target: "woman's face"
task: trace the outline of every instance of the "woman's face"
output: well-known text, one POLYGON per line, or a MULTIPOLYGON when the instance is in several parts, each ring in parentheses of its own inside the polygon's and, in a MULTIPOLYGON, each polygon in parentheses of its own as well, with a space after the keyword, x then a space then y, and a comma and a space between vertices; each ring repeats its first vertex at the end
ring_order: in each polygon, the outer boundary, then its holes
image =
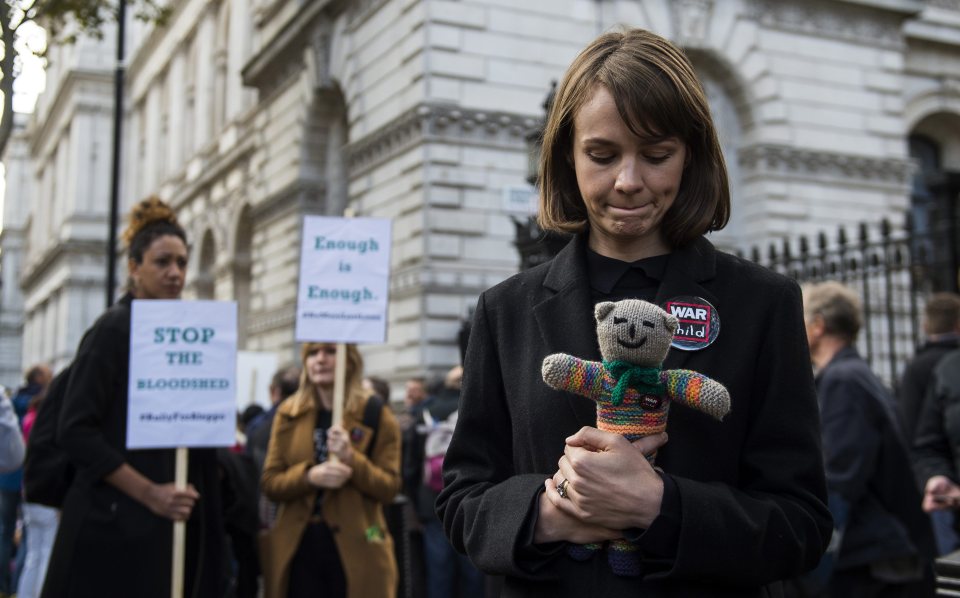
POLYGON ((133 282, 133 296, 138 299, 178 299, 184 286, 188 255, 187 249, 183 241, 175 235, 165 235, 155 239, 143 254, 142 262, 138 263, 134 260, 128 260, 129 275, 133 282))
POLYGON ((588 213, 591 247, 600 253, 614 257, 639 251, 651 255, 668 252, 669 248, 660 231, 663 217, 672 205, 679 190, 687 157, 685 142, 675 137, 653 140, 635 136, 620 116, 612 95, 604 86, 597 86, 592 98, 583 105, 574 118, 573 161, 579 189, 588 213))
POLYGON ((314 347, 307 355, 304 365, 308 378, 315 386, 327 388, 332 387, 334 383, 336 360, 336 346, 331 344, 325 344, 314 347))

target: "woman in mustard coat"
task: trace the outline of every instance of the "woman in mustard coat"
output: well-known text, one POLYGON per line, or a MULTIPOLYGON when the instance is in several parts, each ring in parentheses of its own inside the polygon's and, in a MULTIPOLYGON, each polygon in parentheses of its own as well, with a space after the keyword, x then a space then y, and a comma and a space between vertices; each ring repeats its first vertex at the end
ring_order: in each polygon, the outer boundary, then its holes
POLYGON ((275 527, 271 530, 263 560, 267 598, 277 598, 318 595, 347 598, 392 598, 396 595, 397 573, 392 539, 387 528, 382 507, 393 500, 400 487, 400 433, 398 424, 390 409, 383 405, 376 430, 363 422, 369 395, 361 386, 363 361, 355 345, 347 345, 346 396, 342 426, 331 426, 336 346, 328 343, 306 343, 301 350, 303 369, 299 390, 277 409, 262 477, 262 492, 279 506, 275 527))

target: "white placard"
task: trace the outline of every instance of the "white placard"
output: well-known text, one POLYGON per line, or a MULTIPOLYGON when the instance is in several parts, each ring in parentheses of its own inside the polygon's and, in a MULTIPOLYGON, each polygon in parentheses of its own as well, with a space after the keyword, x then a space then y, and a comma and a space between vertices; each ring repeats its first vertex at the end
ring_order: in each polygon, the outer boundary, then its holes
POLYGON ((241 412, 250 405, 256 404, 261 406, 265 409, 269 409, 271 405, 269 387, 273 376, 279 368, 279 360, 276 354, 271 352, 237 351, 236 397, 237 410, 241 412))
POLYGON ((232 302, 161 300, 135 300, 132 304, 128 398, 127 447, 131 449, 232 446, 235 442, 236 418, 236 393, 235 382, 237 355, 236 303, 232 302))
POLYGON ((391 221, 384 219, 307 216, 304 219, 296 325, 296 340, 303 341, 358 343, 381 343, 385 341, 391 242, 391 221))

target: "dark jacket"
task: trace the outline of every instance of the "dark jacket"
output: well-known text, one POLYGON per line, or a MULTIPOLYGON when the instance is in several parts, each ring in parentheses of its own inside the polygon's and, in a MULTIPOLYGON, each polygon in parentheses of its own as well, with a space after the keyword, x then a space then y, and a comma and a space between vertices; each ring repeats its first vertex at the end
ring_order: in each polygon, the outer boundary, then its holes
POLYGON ((944 475, 950 478, 956 483, 960 483, 960 350, 952 352, 942 359, 934 369, 931 383, 932 389, 924 403, 919 419, 914 450, 914 464, 917 476, 922 487, 930 477, 944 475))
POLYGON ((657 463, 673 481, 679 494, 678 520, 671 522, 660 516, 638 540, 644 567, 642 578, 615 577, 602 557, 579 563, 568 558, 561 547, 531 547, 539 495, 545 479, 554 474, 567 436, 596 423, 595 404, 588 399, 550 389, 541 379, 541 362, 546 355, 560 351, 591 360, 600 360, 585 255, 585 236, 574 238, 553 261, 516 275, 482 294, 478 303, 467 354, 458 426, 445 460, 445 484, 437 508, 452 543, 486 573, 506 575, 503 596, 586 597, 653 596, 779 596, 778 582, 815 566, 829 541, 832 523, 827 509, 817 410, 798 287, 789 280, 749 262, 716 251, 704 238, 670 256, 655 302, 688 294, 708 300, 719 313, 722 329, 714 344, 698 352, 671 351, 663 367, 694 369, 724 383, 732 395, 732 411, 721 423, 691 409, 672 408, 668 425, 669 442, 658 452, 657 463))
MULTIPOLYGON (((58 441, 78 470, 66 497, 42 595, 48 598, 87 596, 96 597, 166 597, 170 595, 173 522, 155 515, 148 509, 102 479, 125 463, 156 483, 174 481, 174 449, 126 450, 128 375, 131 295, 126 296, 101 316, 85 334, 78 349, 61 410, 58 429, 58 441)), ((223 530, 217 463, 214 449, 190 449, 187 479, 201 495, 187 524, 184 596, 204 597, 220 595, 222 578, 223 530)))
POLYGON ((960 338, 951 337, 940 340, 925 342, 917 351, 914 357, 905 368, 901 381, 898 399, 900 416, 902 420, 904 433, 908 446, 912 446, 916 436, 916 430, 924 400, 935 367, 943 357, 960 346, 960 338))
POLYGON ((838 352, 817 376, 817 387, 820 404, 828 491, 842 499, 838 511, 850 513, 846 522, 837 517, 837 525, 843 534, 836 563, 837 570, 906 557, 913 557, 930 564, 936 554, 930 520, 921 509, 921 494, 913 481, 910 457, 890 394, 853 347, 847 347, 838 352))

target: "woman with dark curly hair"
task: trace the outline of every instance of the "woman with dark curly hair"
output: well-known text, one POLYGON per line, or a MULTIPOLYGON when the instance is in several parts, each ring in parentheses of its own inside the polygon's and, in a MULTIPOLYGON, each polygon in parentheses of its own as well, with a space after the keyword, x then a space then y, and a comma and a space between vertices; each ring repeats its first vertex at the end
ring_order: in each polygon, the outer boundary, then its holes
POLYGON ((128 292, 99 318, 85 334, 79 345, 62 405, 57 440, 78 470, 64 501, 61 520, 42 596, 52 598, 75 597, 169 597, 171 590, 173 521, 187 521, 184 595, 199 598, 220 595, 223 557, 223 530, 215 449, 193 449, 190 453, 187 489, 179 489, 174 485, 175 449, 131 450, 126 449, 131 305, 132 300, 178 299, 184 286, 188 256, 187 237, 170 207, 158 198, 148 198, 134 206, 123 238, 128 247, 128 292))

